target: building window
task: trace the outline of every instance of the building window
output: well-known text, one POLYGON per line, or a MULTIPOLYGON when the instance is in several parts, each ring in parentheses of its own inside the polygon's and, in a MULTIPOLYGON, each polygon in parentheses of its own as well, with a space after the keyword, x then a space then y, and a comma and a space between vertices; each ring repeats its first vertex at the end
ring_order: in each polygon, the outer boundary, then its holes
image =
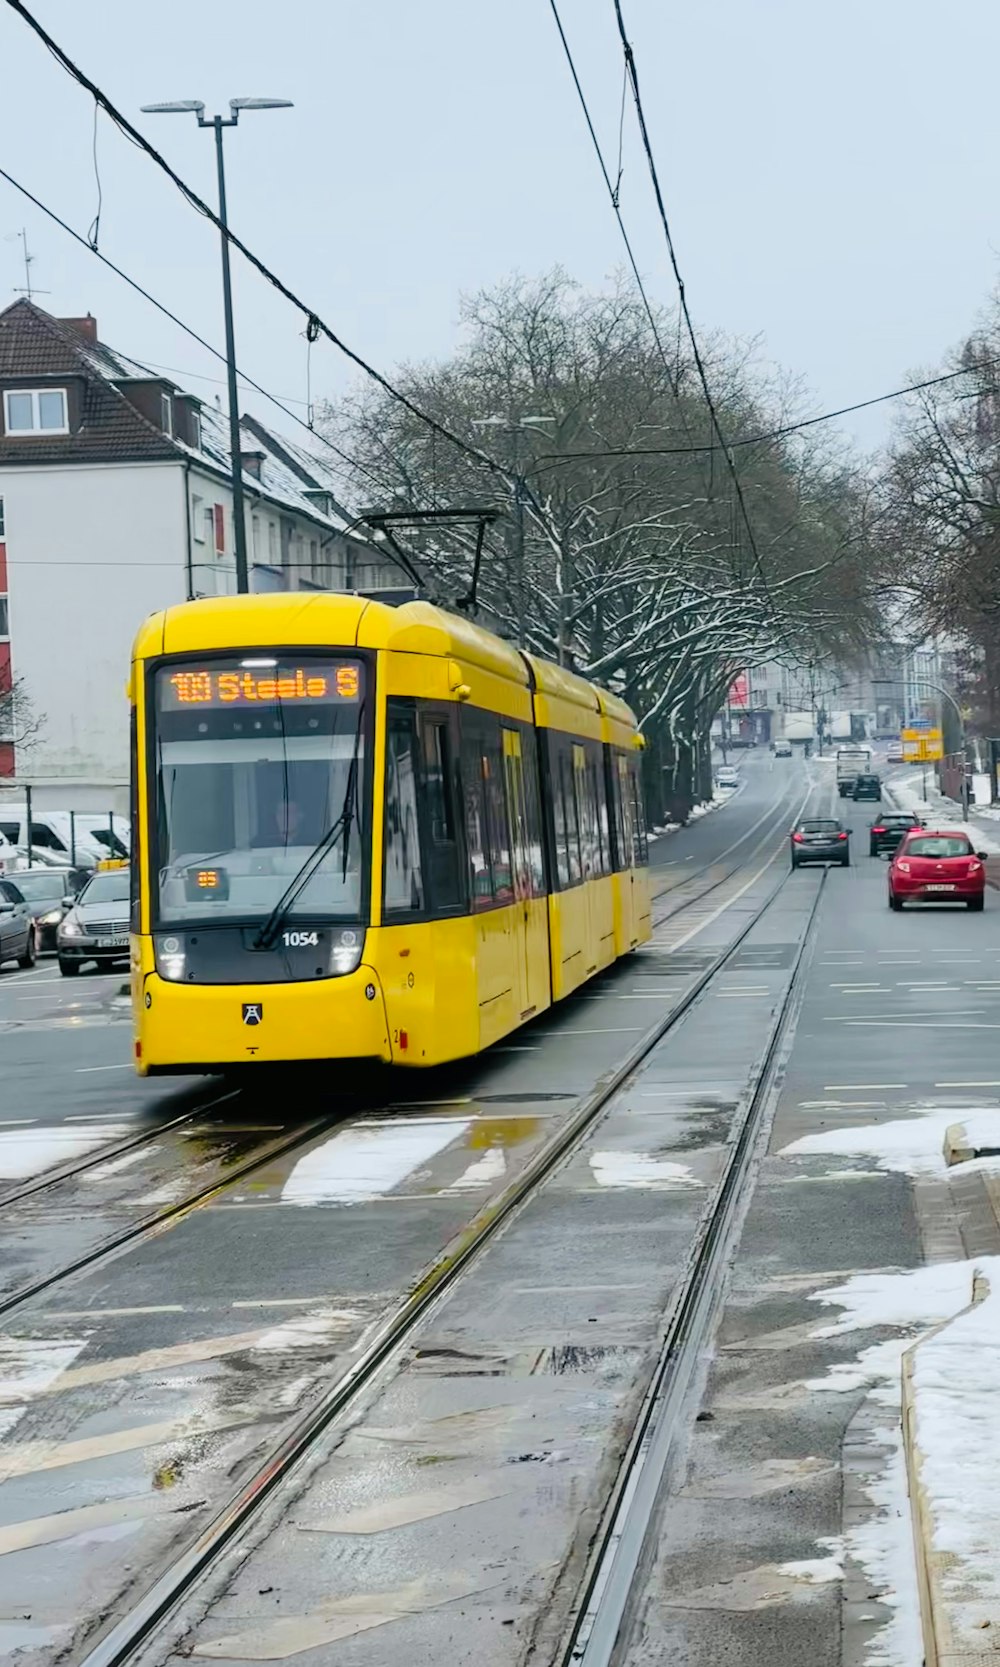
POLYGON ((269 520, 268 527, 268 561, 270 566, 279 566, 278 534, 276 523, 269 520))
POLYGON ((172 437, 173 431, 172 402, 169 395, 161 392, 161 426, 167 435, 172 437))
POLYGON ((192 444, 194 448, 200 450, 202 446, 201 423, 200 412, 192 412, 191 419, 191 424, 192 444))
POLYGON ((192 523, 192 532, 194 540, 200 543, 204 543, 206 534, 204 504, 201 496, 193 494, 191 501, 192 523))
POLYGON ((25 435, 40 432, 55 434, 68 434, 67 401, 65 389, 52 390, 28 390, 6 391, 4 395, 4 423, 7 436, 25 435))
POLYGON ((4 500, 0 496, 0 540, 5 539, 5 521, 4 500))
POLYGON ((216 503, 213 508, 214 540, 214 546, 217 554, 225 554, 225 521, 224 506, 216 503))
POLYGON ((0 639, 9 637, 9 623, 8 600, 7 596, 0 596, 0 639))
POLYGON ((252 555, 255 563, 259 558, 260 552, 260 525, 259 516, 253 515, 251 519, 251 533, 252 555))

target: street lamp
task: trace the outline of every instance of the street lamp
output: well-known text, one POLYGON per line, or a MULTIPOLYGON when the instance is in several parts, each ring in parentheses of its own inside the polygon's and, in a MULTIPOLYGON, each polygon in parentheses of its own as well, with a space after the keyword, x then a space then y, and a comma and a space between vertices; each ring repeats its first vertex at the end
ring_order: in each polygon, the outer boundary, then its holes
POLYGON ((527 415, 517 419, 508 419, 495 414, 482 419, 473 420, 473 427, 490 427, 503 431, 513 437, 513 459, 514 557, 515 605, 518 643, 524 644, 526 631, 526 617, 524 573, 525 542, 524 521, 524 494, 525 478, 519 469, 519 439, 522 432, 538 432, 537 425, 551 424, 557 421, 555 417, 542 415, 527 415))
POLYGON ((245 595, 249 590, 236 364, 223 149, 223 128, 237 126, 240 111, 292 107, 292 101, 280 99, 245 98, 230 100, 230 118, 216 115, 206 119, 204 103, 192 99, 142 106, 143 113, 194 113, 201 128, 213 128, 215 134, 221 239, 231 459, 231 471, 237 592, 245 595))

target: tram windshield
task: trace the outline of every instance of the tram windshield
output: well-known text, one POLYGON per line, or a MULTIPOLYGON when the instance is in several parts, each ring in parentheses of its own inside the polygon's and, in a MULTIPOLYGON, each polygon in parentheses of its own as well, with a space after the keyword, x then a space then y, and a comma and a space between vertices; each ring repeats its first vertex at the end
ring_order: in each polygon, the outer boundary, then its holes
POLYGON ((157 917, 161 924, 185 921, 254 922, 268 918, 280 903, 288 919, 360 921, 365 892, 366 852, 365 668, 359 661, 284 654, 211 657, 160 666, 155 675, 153 758, 153 864, 158 876, 157 917))

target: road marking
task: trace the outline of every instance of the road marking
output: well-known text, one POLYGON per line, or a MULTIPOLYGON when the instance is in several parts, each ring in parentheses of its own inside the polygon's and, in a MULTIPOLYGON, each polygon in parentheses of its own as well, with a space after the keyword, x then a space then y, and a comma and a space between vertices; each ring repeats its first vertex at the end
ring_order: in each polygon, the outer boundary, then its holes
POLYGON ((803 1110, 824 1109, 829 1110, 842 1109, 877 1109, 886 1107, 887 1102, 866 1100, 835 1100, 801 1101, 798 1108, 803 1110))
POLYGON ((849 1084, 830 1084, 824 1085, 824 1091, 833 1092, 839 1091, 844 1092, 850 1092, 871 1090, 904 1089, 909 1085, 905 1083, 891 1082, 879 1082, 875 1083, 849 1084))
POLYGON ((114 1308, 106 1308, 72 1311, 55 1310, 50 1312, 52 1318, 65 1319, 100 1319, 110 1317, 127 1317, 146 1314, 185 1312, 184 1304, 164 1304, 114 1308))
POLYGON ((742 999, 769 994, 767 987, 759 987, 761 988, 750 990, 728 991, 719 990, 715 992, 718 999, 742 999))
MULTIPOLYGON (((66 1116, 62 1121, 67 1122, 83 1122, 94 1121, 103 1122, 107 1121, 107 1113, 103 1114, 74 1114, 66 1116)), ((124 1111, 115 1114, 115 1120, 117 1121, 138 1116, 139 1112, 131 1111, 124 1111)))
POLYGON ((897 987, 918 989, 922 988, 931 989, 955 989, 957 985, 949 984, 939 979, 927 981, 897 981, 897 987))
POLYGON ((864 1019, 847 1019, 841 1022, 856 1027, 883 1022, 895 1024, 895 1028, 959 1028, 1000 1029, 1000 1024, 989 1023, 985 1022, 980 1023, 963 1021, 956 1022, 939 1020, 925 1017, 922 1024, 913 1023, 909 1020, 875 1021, 864 1019))
POLYGON ((985 1080, 983 1081, 960 1081, 937 1082, 933 1084, 934 1088, 1000 1088, 1000 1080, 985 1080))
POLYGON ((76 1074, 87 1074, 95 1072, 114 1071, 125 1069, 133 1069, 131 1061, 120 1064, 112 1064, 93 1067, 88 1067, 76 1068, 76 1074))
POLYGON ((553 1039, 566 1035, 623 1034, 636 1034, 642 1032, 645 1027, 639 1026, 633 1027, 590 1027, 579 1029, 562 1029, 549 1032, 547 1039, 553 1039))
POLYGON ((868 989, 881 989, 887 987, 877 982, 857 983, 831 982, 830 988, 835 989, 855 990, 868 989))
POLYGON ((23 1126, 37 1124, 38 1118, 13 1118, 0 1121, 0 1127, 23 1126))
MULTIPOLYGON (((869 1014, 863 1022, 875 1022, 883 1021, 887 1023, 922 1018, 930 1020, 941 1018, 941 1009, 923 1011, 901 1010, 891 1014, 873 1015, 869 1014)), ((829 1016, 825 1016, 824 1022, 847 1024, 862 1022, 850 1016, 829 1016)), ((980 1013, 985 1009, 959 1009, 950 1011, 949 1017, 962 1017, 980 1013)))

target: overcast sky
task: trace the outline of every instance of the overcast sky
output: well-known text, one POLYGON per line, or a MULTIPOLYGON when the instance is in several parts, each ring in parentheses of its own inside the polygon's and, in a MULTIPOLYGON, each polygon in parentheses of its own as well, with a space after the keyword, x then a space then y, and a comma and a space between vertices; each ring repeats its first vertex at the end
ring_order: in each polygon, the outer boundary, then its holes
MULTIPOLYGON (((546 0, 170 0, 33 0, 42 24, 214 205, 214 146, 191 116, 139 116, 140 104, 187 96, 224 109, 231 96, 287 96, 294 110, 246 114, 226 140, 231 224, 347 341, 379 367, 446 354, 456 341, 459 296, 517 269, 532 275, 560 262, 585 285, 599 286, 623 255, 546 0)), ((991 0, 775 0, 623 0, 682 270, 697 325, 761 338, 763 355, 806 379, 816 411, 883 393, 937 360, 966 331, 995 281, 1000 243, 996 67, 1000 59, 1000 5, 991 0)), ((213 344, 223 345, 216 233, 102 116, 97 140, 103 198, 99 247, 213 344)), ((24 282, 18 229, 27 228, 40 304, 61 315, 95 312, 103 339, 211 397, 221 370, 206 353, 0 180, 0 302, 24 282)), ((91 104, 15 14, 0 6, 2 165, 83 233, 96 213, 91 104)), ((306 353, 301 320, 236 258, 238 361, 268 389, 306 409, 306 353)), ((602 139, 616 155, 622 65, 611 0, 562 0, 563 17, 602 139)), ((648 181, 629 143, 621 204, 653 297, 675 299, 648 181)), ((312 350, 312 396, 335 395, 351 374, 330 346, 312 350)), ((865 447, 887 435, 890 406, 843 425, 865 447)), ((274 414, 253 395, 244 404, 270 422, 274 414)))

